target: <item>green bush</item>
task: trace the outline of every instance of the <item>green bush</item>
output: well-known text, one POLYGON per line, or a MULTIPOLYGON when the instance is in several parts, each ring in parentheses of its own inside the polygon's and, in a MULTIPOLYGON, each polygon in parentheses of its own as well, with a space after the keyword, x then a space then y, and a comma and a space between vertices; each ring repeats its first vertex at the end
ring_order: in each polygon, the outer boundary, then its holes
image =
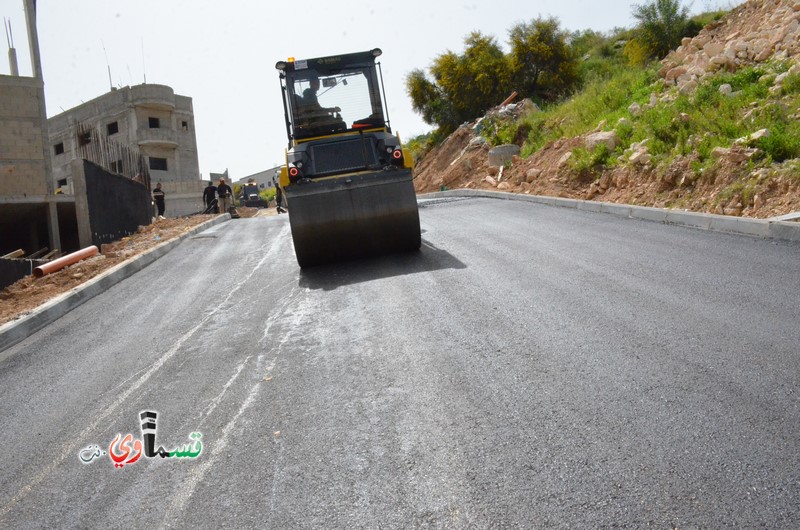
POLYGON ((411 151, 413 160, 418 161, 432 148, 442 142, 446 138, 437 130, 435 131, 409 138, 404 141, 404 147, 409 149, 411 151))
POLYGON ((644 112, 641 119, 644 126, 650 129, 652 140, 649 146, 651 154, 660 154, 668 152, 676 145, 681 134, 685 137, 686 125, 675 119, 676 113, 672 108, 660 105, 644 112))
POLYGON ((769 161, 780 162, 786 160, 800 157, 800 127, 791 127, 781 124, 775 124, 770 131, 770 135, 766 137, 762 138, 758 141, 758 148, 762 149, 769 161))
POLYGON ((709 107, 717 105, 722 96, 718 90, 719 84, 716 85, 712 83, 702 83, 696 90, 694 94, 694 107, 709 107))
POLYGON ((619 138, 624 142, 632 139, 635 129, 633 123, 628 120, 628 122, 616 125, 615 130, 619 138))
POLYGON ((274 187, 266 189, 259 192, 259 197, 263 200, 268 203, 275 199, 276 191, 274 187))
POLYGON ((645 51, 649 57, 662 58, 679 45, 683 37, 692 36, 699 31, 697 23, 690 24, 689 11, 689 6, 682 6, 680 0, 652 0, 643 4, 632 4, 632 15, 638 22, 634 41, 645 51))
POLYGON ((521 122, 511 119, 505 119, 495 116, 491 116, 482 120, 478 128, 479 134, 485 138, 490 145, 499 145, 516 143, 518 131, 520 127, 521 122))
POLYGON ((783 87, 782 92, 785 95, 800 93, 800 75, 796 74, 792 74, 787 76, 783 83, 783 87))
POLYGON ((572 155, 569 160, 568 164, 578 175, 581 180, 586 180, 595 175, 598 170, 606 166, 610 158, 610 153, 605 144, 598 144, 592 152, 584 148, 573 148, 572 155))

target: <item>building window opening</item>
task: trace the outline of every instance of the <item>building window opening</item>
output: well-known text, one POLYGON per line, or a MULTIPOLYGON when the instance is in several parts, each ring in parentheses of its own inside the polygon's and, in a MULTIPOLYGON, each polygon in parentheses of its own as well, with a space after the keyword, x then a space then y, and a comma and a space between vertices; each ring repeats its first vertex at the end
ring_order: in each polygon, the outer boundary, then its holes
POLYGON ((55 155, 59 155, 64 153, 64 145, 62 141, 54 146, 54 149, 55 155))
POLYGON ((83 146, 88 144, 91 143, 91 131, 87 131, 85 132, 79 133, 78 138, 78 142, 80 146, 83 146))
POLYGON ((167 163, 167 159, 165 158, 149 157, 149 168, 152 170, 156 170, 167 171, 168 169, 167 163))
POLYGON ((123 172, 123 162, 122 160, 118 160, 110 163, 110 167, 111 171, 118 174, 122 174, 123 172))
POLYGON ((154 128, 160 128, 160 119, 156 117, 149 117, 149 128, 153 129, 154 128))
POLYGON ((118 133, 119 131, 118 123, 117 121, 107 124, 107 134, 110 136, 118 133))
POLYGON ((182 121, 182 130, 185 132, 189 131, 188 130, 188 121, 182 121))

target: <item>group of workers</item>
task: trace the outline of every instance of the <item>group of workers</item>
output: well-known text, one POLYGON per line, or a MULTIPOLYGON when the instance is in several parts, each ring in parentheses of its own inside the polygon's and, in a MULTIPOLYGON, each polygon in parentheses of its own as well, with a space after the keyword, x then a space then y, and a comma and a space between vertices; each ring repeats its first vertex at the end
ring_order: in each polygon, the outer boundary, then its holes
POLYGON ((224 178, 220 178, 217 186, 214 185, 213 181, 209 181, 208 185, 204 190, 203 198, 206 209, 204 213, 211 213, 228 212, 232 205, 232 200, 233 192, 230 186, 226 183, 224 178))
MULTIPOLYGON (((205 213, 214 213, 227 212, 233 206, 231 201, 233 193, 229 185, 226 184, 224 179, 220 178, 218 186, 214 186, 213 181, 209 181, 209 185, 205 188, 203 196, 204 203, 206 207, 205 213)), ((286 211, 283 206, 282 189, 275 183, 276 193, 276 209, 278 213, 285 213, 286 211)))
MULTIPOLYGON (((203 196, 203 200, 206 207, 203 213, 212 213, 229 212, 233 205, 233 190, 226 182, 224 178, 220 178, 216 187, 212 181, 209 181, 208 186, 204 189, 203 196)), ((162 188, 160 181, 153 190, 152 194, 154 203, 157 210, 157 215, 160 219, 164 219, 165 207, 165 194, 162 188)), ((286 211, 283 207, 282 192, 281 188, 276 184, 276 209, 278 213, 285 213, 286 211)))

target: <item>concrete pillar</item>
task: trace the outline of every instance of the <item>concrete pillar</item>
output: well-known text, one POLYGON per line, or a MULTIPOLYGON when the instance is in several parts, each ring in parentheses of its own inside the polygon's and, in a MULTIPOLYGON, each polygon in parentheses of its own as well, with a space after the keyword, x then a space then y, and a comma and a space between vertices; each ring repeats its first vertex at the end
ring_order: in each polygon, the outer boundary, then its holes
POLYGON ((47 205, 48 211, 48 218, 47 218, 49 238, 49 245, 51 249, 58 249, 63 252, 61 244, 58 218, 57 203, 54 201, 48 201, 47 205))
POLYGON ((128 140, 129 144, 138 146, 138 122, 136 110, 134 106, 131 106, 128 111, 128 140))
POLYGON ((175 180, 178 181, 183 179, 181 166, 181 162, 180 149, 175 147, 174 151, 174 161, 175 159, 174 170, 175 180))
POLYGON ((73 188, 75 200, 75 211, 78 231, 79 245, 81 248, 85 248, 93 244, 92 241, 91 222, 89 213, 86 182, 84 168, 85 168, 83 160, 73 160, 70 164, 70 170, 73 180, 73 188))
POLYGON ((40 52, 38 38, 38 33, 36 23, 36 0, 24 0, 24 7, 26 18, 27 29, 29 44, 31 62, 33 77, 42 80, 43 78, 42 73, 40 52))
POLYGON ((60 238, 60 231, 58 222, 57 205, 54 200, 55 198, 49 135, 47 119, 43 77, 36 21, 36 0, 24 0, 24 6, 33 76, 40 81, 37 91, 38 106, 42 135, 42 147, 48 203, 48 227, 50 247, 61 249, 60 238))
POLYGON ((19 76, 18 64, 17 59, 16 50, 13 48, 9 48, 8 53, 8 57, 10 68, 10 72, 11 76, 19 76))

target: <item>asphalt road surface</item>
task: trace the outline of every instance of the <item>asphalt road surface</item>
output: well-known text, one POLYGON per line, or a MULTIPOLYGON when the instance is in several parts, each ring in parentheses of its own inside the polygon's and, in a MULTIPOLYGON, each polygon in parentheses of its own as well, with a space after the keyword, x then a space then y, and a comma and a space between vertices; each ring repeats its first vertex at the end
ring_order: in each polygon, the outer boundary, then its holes
POLYGON ((800 328, 796 301, 800 288, 800 245, 715 233, 528 203, 481 199, 427 203, 421 210, 424 243, 421 252, 301 271, 295 264, 287 216, 263 217, 226 222, 186 240, 161 259, 14 347, 0 364, 0 527, 350 528, 735 527, 800 528, 800 328), (140 412, 157 411, 154 449, 161 445, 170 457, 145 456, 140 412))

